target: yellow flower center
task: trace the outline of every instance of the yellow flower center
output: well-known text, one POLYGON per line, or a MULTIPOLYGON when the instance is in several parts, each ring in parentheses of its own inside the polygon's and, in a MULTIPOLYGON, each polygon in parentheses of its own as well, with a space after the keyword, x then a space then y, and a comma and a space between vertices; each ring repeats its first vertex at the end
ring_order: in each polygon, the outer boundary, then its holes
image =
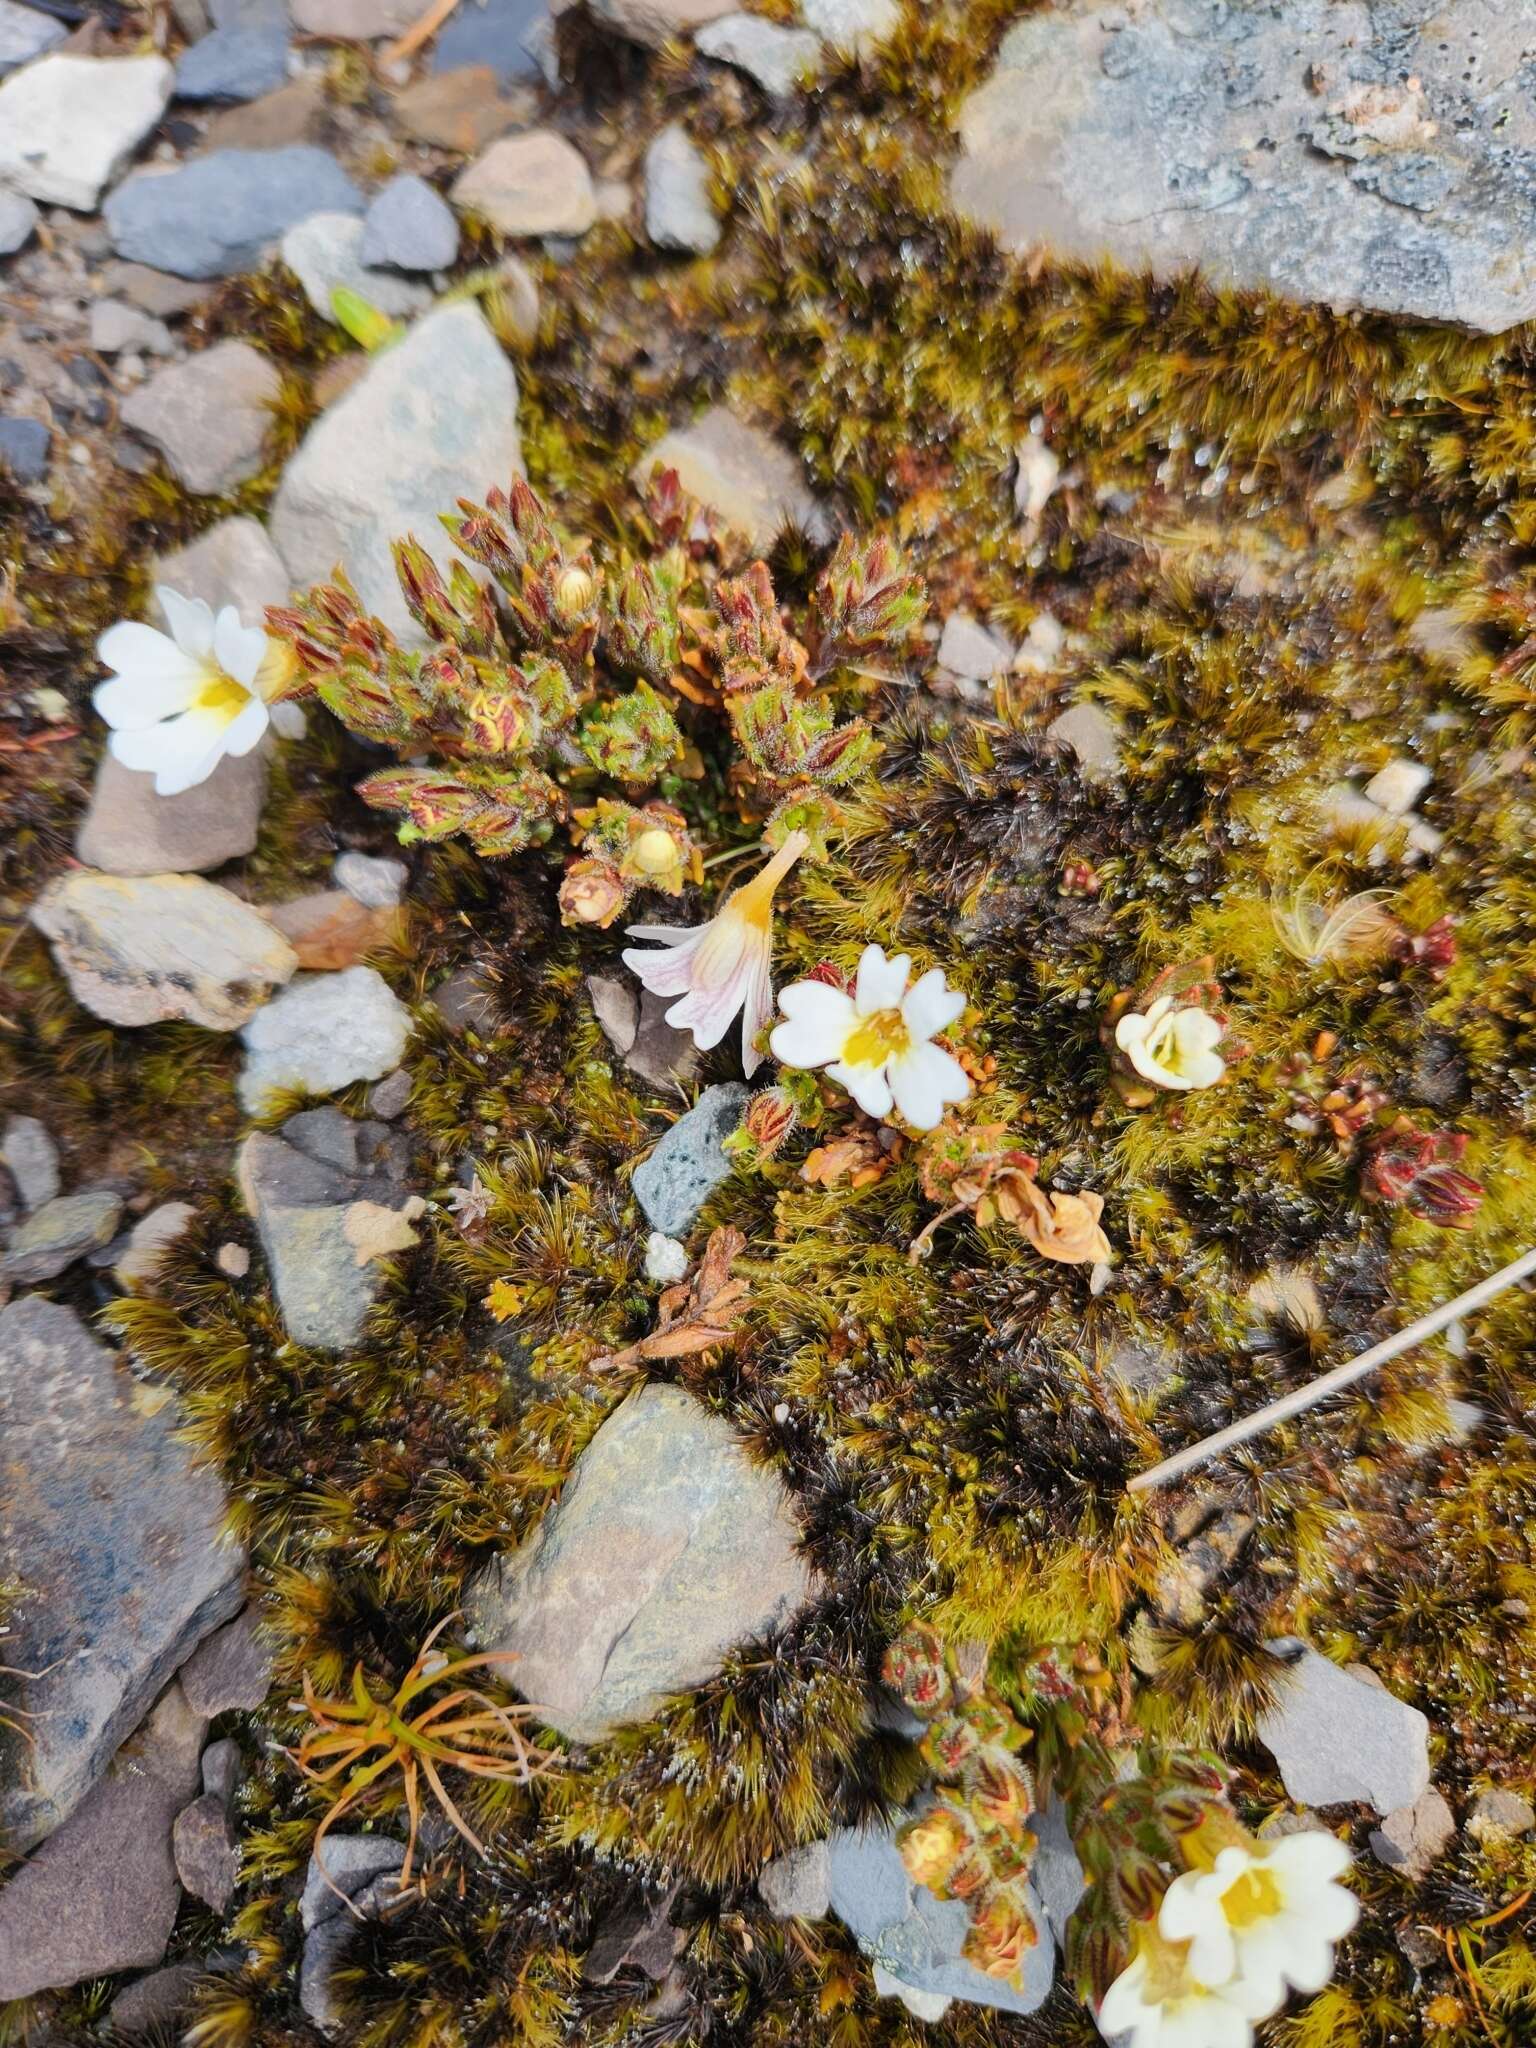
POLYGON ((1239 1876, 1222 1894, 1222 1908, 1229 1926, 1240 1931, 1245 1931, 1260 1921, 1278 1915, 1283 1910, 1283 1901, 1276 1881, 1268 1871, 1261 1867, 1252 1867, 1239 1876))
POLYGON ((860 1019, 844 1044, 842 1060, 849 1065, 881 1066, 889 1059, 907 1052, 911 1046, 911 1036, 900 1008, 886 1008, 860 1019))
POLYGON ((653 875, 661 873, 676 863, 678 856, 677 845, 671 834, 659 827, 652 827, 641 833, 631 847, 631 857, 635 866, 643 873, 653 875))
POLYGON ((210 669, 207 680, 193 702, 192 709, 212 713, 225 722, 232 722, 251 700, 251 693, 241 684, 222 670, 210 669))

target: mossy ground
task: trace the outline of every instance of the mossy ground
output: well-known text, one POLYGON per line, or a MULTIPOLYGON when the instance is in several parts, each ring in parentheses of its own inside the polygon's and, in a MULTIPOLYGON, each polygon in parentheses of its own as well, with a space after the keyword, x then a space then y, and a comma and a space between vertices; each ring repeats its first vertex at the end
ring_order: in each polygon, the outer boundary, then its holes
MULTIPOLYGON (((1014 6, 918 6, 890 55, 775 113, 732 77, 669 55, 617 100, 602 77, 575 119, 615 146, 682 109, 712 148, 736 218, 718 262, 660 267, 613 225, 543 272, 544 334, 519 364, 530 475, 570 526, 607 539, 630 531, 629 463, 671 421, 722 395, 783 435, 848 522, 897 532, 946 612, 964 603, 1018 633, 1044 608, 1069 628, 1069 659, 1050 677, 1016 679, 995 722, 962 721, 901 676, 885 690, 881 792, 838 859, 791 890, 781 920, 779 979, 877 939, 941 964, 970 993, 993 1100, 1057 1186, 1099 1188, 1121 1263, 1101 1297, 1003 1232, 947 1225, 921 1267, 906 1249, 928 1214, 908 1163, 858 1192, 803 1183, 804 1139, 718 1193, 706 1217, 744 1229, 754 1308, 741 1346, 676 1370, 785 1475, 827 1594, 786 1638, 742 1650, 716 1682, 527 1797, 470 1802, 491 1858, 443 1857, 429 1899, 396 1928, 360 1937, 345 1979, 357 2044, 441 2048, 496 2043, 1067 2043, 1096 2037, 1065 1993, 1029 2022, 960 2007, 928 2029, 881 2001, 837 1924, 788 1929, 766 1918, 749 1887, 762 1859, 909 1787, 909 1755, 865 1727, 865 1683, 910 1606, 963 1639, 1120 1644, 1151 1602, 1170 1538, 1220 1503, 1254 1522, 1195 1626, 1163 1624, 1146 1721, 1223 1747, 1254 1822, 1284 1802, 1251 1728, 1267 1636, 1293 1632, 1372 1668, 1430 1716, 1435 1780, 1461 1812, 1484 1785, 1536 1791, 1531 1309, 1517 1296, 1479 1317, 1460 1358, 1438 1344, 1169 1495, 1127 1503, 1125 1478, 1453 1293, 1534 1241, 1536 1157, 1527 1128, 1536 1061, 1536 811, 1524 746, 1536 695, 1521 649, 1536 598, 1536 333, 1482 339, 1134 277, 1009 264, 943 209, 944 123, 1014 6), (1329 1140, 1296 1132, 1283 1062, 1334 1032, 1333 1076, 1367 1072, 1400 1109, 1465 1131, 1488 1199, 1465 1234, 1368 1204, 1329 1140), (1097 1020, 1114 991, 1209 951, 1247 1053, 1220 1090, 1131 1113, 1109 1091, 1097 1020), (1451 916, 1460 953, 1447 980, 1380 961, 1305 966, 1282 948, 1270 909, 1320 873, 1331 894, 1388 883, 1411 931, 1451 916), (641 1879, 681 1878, 690 1927, 682 2009, 647 2019, 638 1981, 583 1985, 578 1964, 604 1911, 641 1879), (1427 869, 1328 830, 1320 801, 1333 782, 1408 750, 1435 769, 1424 810, 1447 844, 1427 869), (1042 728, 1079 693, 1112 708, 1124 731, 1124 781, 1090 790, 1042 728), (1039 419, 1066 471, 1034 537, 1012 516, 1012 452, 1039 419), (1254 1311, 1247 1291, 1276 1265, 1312 1276, 1322 1327, 1254 1311), (1134 1398, 1105 1369, 1126 1342, 1169 1353, 1175 1376, 1134 1398), (1462 642, 1427 653, 1427 609, 1460 613, 1462 642), (1448 1427, 1453 1392, 1484 1410, 1469 1442, 1448 1427), (1067 861, 1098 872, 1097 895, 1060 892, 1067 861)), ((196 1031, 111 1032, 74 1008, 22 915, 66 853, 97 742, 87 711, 93 634, 141 597, 146 554, 222 514, 152 483, 57 530, 0 497, 0 561, 16 565, 18 606, 0 643, 14 692, 2 778, 0 1071, 11 1099, 59 1127, 80 1172, 129 1158, 143 1186, 200 1202, 163 1297, 109 1309, 143 1371, 174 1384, 226 1478, 283 1644, 282 1680, 402 1670, 480 1556, 532 1526, 614 1397, 587 1361, 647 1329, 653 1306, 626 1172, 675 1107, 618 1068, 580 993, 615 942, 559 929, 553 860, 483 869, 453 850, 423 860, 408 945, 384 965, 420 1019, 410 1061, 423 1184, 441 1197, 469 1161, 495 1196, 485 1234, 467 1242, 440 1205, 356 1353, 339 1362, 287 1344, 261 1277, 225 1279, 212 1252, 249 1232, 230 1191, 233 1049, 196 1031), (495 991, 481 1031, 448 1031, 425 991, 461 964, 495 991), (65 691, 82 737, 54 739, 20 699, 42 683, 65 691), (522 1317, 498 1327, 480 1304, 504 1275, 526 1294, 522 1317)), ((1536 1852, 1483 1850, 1464 1835, 1419 1888, 1360 1858, 1365 1915, 1330 1991, 1268 2032, 1277 2048, 1521 2042, 1536 2023, 1527 1909, 1481 1928, 1536 1880, 1536 1852)), ((200 2048, 298 2042, 293 1887, 322 1807, 274 1747, 300 1730, 281 1682, 265 1715, 244 1718, 246 1878, 226 1929, 189 1904, 177 1951, 234 1936, 249 1960, 205 2005, 200 2048)), ((256 894, 297 893, 343 841, 381 847, 383 826, 350 798, 350 744, 320 718, 285 758, 251 874, 256 894)), ((223 290, 208 331, 250 334, 292 372, 283 435, 302 427, 309 376, 336 342, 265 284, 223 290)), ((56 2005, 71 2039, 105 2007, 99 1986, 56 2005)), ((773 566, 793 594, 816 557, 786 535, 773 566)), ((96 1309, 99 1284, 74 1273, 56 1291, 96 1309)))

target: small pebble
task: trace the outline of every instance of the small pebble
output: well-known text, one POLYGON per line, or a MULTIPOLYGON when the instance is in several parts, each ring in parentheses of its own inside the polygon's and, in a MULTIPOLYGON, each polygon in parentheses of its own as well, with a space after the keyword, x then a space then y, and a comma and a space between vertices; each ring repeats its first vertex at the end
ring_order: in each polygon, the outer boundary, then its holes
POLYGON ((646 1277, 656 1284, 675 1284, 683 1279, 688 1269, 689 1261, 686 1249, 682 1243, 657 1229, 650 1233, 647 1242, 645 1266, 646 1277))
POLYGON ((216 1253, 216 1264, 226 1276, 237 1279, 246 1277, 250 1271, 251 1257, 249 1250, 233 1242, 225 1242, 216 1253))

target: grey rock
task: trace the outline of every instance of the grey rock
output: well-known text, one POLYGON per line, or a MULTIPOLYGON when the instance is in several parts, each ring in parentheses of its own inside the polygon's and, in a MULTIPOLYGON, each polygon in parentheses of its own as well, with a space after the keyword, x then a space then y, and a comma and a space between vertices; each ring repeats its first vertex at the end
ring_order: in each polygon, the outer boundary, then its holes
POLYGON ((723 1083, 706 1089, 692 1108, 672 1126, 646 1161, 636 1168, 633 1178, 634 1191, 651 1227, 673 1237, 685 1236, 711 1192, 731 1176, 731 1165, 722 1148, 724 1139, 739 1126, 750 1092, 740 1083, 723 1083))
POLYGON ((640 989, 630 977, 615 975, 589 975, 586 984, 597 1020, 610 1044, 634 1073, 657 1089, 674 1090, 689 1083, 697 1072, 700 1057, 691 1035, 668 1024, 664 1015, 672 1000, 640 989))
POLYGON ((44 1124, 34 1117, 18 1115, 8 1118, 0 1144, 0 1161, 9 1173, 25 1210, 35 1210, 58 1195, 62 1186, 58 1147, 44 1124))
POLYGON ((324 1867, 312 1856, 300 1905, 300 1917, 305 1936, 300 1966, 299 1999, 301 2009, 325 2035, 340 2030, 345 2013, 334 1983, 335 1974, 362 1921, 384 1918, 409 1909, 416 1894, 400 1894, 397 1875, 404 1862, 404 1846, 381 1836, 332 1836, 323 1844, 324 1867))
POLYGON ((418 175, 403 173, 392 178, 373 199, 365 217, 360 253, 362 261, 369 266, 384 265, 412 272, 445 270, 457 259, 460 227, 451 209, 436 190, 418 175))
POLYGON ((0 84, 0 185, 9 185, 34 199, 87 212, 96 208, 103 188, 115 178, 160 117, 170 96, 173 69, 163 57, 88 57, 56 50, 10 73, 0 84))
POLYGON ((861 1950, 897 1985, 927 1996, 959 1999, 1016 2013, 1033 2012, 1046 2000, 1054 1981, 1056 1942, 1032 1882, 1025 1890, 1040 1938, 1026 1954, 1019 1987, 984 1974, 962 1959, 961 1951, 970 1925, 969 1910, 960 1900, 944 1900, 909 1879, 894 1839, 899 1821, 891 1827, 836 1831, 828 1842, 831 1907, 854 1934, 861 1950))
POLYGON ((128 768, 107 751, 100 757, 89 805, 75 843, 79 860, 109 874, 136 876, 204 872, 250 852, 256 843, 267 783, 268 750, 260 746, 242 757, 225 756, 205 782, 176 796, 162 797, 155 792, 153 774, 128 768))
POLYGON ((104 289, 128 300, 146 312, 163 319, 178 317, 200 303, 206 295, 205 287, 138 263, 113 258, 102 267, 100 278, 104 289))
POLYGON ((537 36, 551 14, 549 0, 487 0, 485 5, 457 8, 435 40, 431 63, 433 72, 446 73, 462 67, 488 67, 502 84, 538 76, 537 36))
POLYGON ((584 1982, 601 1985, 611 1983, 622 1969, 638 1970, 654 1982, 663 1982, 688 1938, 687 1932, 672 1925, 669 1912, 677 1891, 675 1886, 653 1902, 639 1894, 608 1916, 599 1928, 581 1967, 584 1982))
POLYGON ((150 1409, 135 1381, 65 1307, 29 1295, 0 1312, 0 1569, 28 1589, 6 1640, 5 1662, 46 1675, 26 1683, 23 1703, 32 1715, 25 1768, 0 1790, 0 1832, 18 1850, 35 1843, 72 1813, 169 1678, 206 1635, 239 1608, 244 1555, 220 1534, 225 1499, 219 1482, 177 1438, 184 1419, 173 1402, 150 1409))
POLYGON ((207 1974, 201 1963, 185 1962, 162 1966, 134 1982, 114 1996, 108 2012, 109 2028, 114 2035, 130 2038, 168 2032, 189 2009, 195 1989, 207 1974))
POLYGON ((1517 1793, 1502 1788, 1479 1793, 1465 1826, 1468 1834, 1485 1843, 1521 1836, 1536 1828, 1536 1811, 1529 1800, 1517 1793))
POLYGON ((1047 735, 1067 745, 1076 756, 1083 782, 1097 783, 1113 780, 1120 770, 1119 731, 1110 716, 1096 703, 1082 702, 1059 714, 1047 727, 1047 735))
POLYGON ((245 1776, 244 1762, 238 1742, 226 1736, 208 1745, 201 1758, 201 1780, 204 1793, 216 1797, 227 1810, 231 1807, 245 1776))
POLYGON ((162 1961, 181 1899, 169 1839, 175 1815, 196 1787, 203 1726, 172 1684, 102 1778, 39 1850, 18 1867, 0 1895, 0 2002, 162 1961))
POLYGON ((942 666, 963 679, 975 682, 989 682, 1007 671, 1013 657, 1013 646, 1005 637, 983 625, 968 613, 956 612, 945 620, 938 648, 938 660, 942 666))
POLYGON ((724 523, 742 533, 754 549, 765 554, 785 524, 795 525, 817 539, 828 536, 826 517, 805 484, 797 458, 780 443, 720 405, 707 410, 694 424, 669 431, 638 460, 632 476, 643 489, 657 465, 676 470, 683 489, 724 523))
POLYGON ((240 1101, 251 1114, 260 1114, 275 1090, 303 1089, 312 1094, 329 1094, 358 1080, 376 1080, 400 1064, 412 1027, 410 1015, 374 968, 358 966, 333 973, 306 975, 249 1020, 242 1035, 248 1058, 239 1082, 240 1101))
POLYGON ((193 101, 251 101, 286 84, 288 45, 286 20, 270 19, 215 29, 186 50, 177 63, 175 89, 177 98, 193 101))
POLYGON ((121 409, 124 423, 154 446, 187 489, 197 495, 224 494, 259 471, 282 380, 271 360, 245 342, 230 339, 164 368, 125 400, 121 409))
POLYGON ((455 206, 480 218, 507 237, 581 236, 597 219, 596 203, 589 167, 570 142, 553 131, 545 129, 501 136, 457 177, 450 193, 455 206))
POLYGON ((271 517, 271 535, 295 584, 327 579, 338 560, 344 562, 365 606, 411 644, 419 644, 420 634, 405 608, 393 569, 391 543, 402 534, 414 534, 443 567, 456 557, 437 516, 464 495, 481 502, 489 484, 505 485, 523 473, 514 373, 480 312, 467 302, 437 307, 415 324, 400 343, 370 360, 363 378, 317 421, 284 472, 271 517))
POLYGON ((255 1132, 244 1140, 237 1155, 237 1178, 245 1205, 256 1224, 285 1326, 293 1341, 321 1349, 342 1350, 358 1341, 381 1282, 373 1259, 359 1259, 359 1224, 376 1220, 380 1209, 397 1215, 408 1206, 409 1139, 382 1123, 352 1120, 328 1108, 292 1116, 277 1133, 255 1132))
MULTIPOLYGON (((1415 1803, 1430 1785, 1426 1717, 1378 1685, 1364 1684, 1307 1646, 1301 1646, 1280 1684, 1275 1705, 1257 1721, 1258 1736, 1274 1757, 1289 1796, 1300 1803, 1319 1806, 1361 1801, 1370 1802, 1383 1817, 1415 1803)), ((1285 1641, 1270 1647, 1288 1656, 1299 1646, 1285 1641)))
POLYGON ((332 867, 332 878, 338 887, 368 908, 381 909, 398 907, 402 900, 410 871, 404 862, 389 857, 371 856, 355 850, 347 850, 338 855, 332 867))
POLYGON ((702 255, 711 254, 721 241, 722 227, 711 202, 709 167, 681 122, 672 122, 654 138, 645 156, 646 232, 654 247, 702 255))
POLYGON ((16 4, 16 0, 0 0, 0 77, 50 50, 69 33, 62 23, 28 6, 16 4))
POLYGON ((274 1660, 272 1648, 262 1633, 259 1608, 249 1605, 231 1621, 205 1638, 179 1672, 180 1683, 193 1709, 209 1721, 228 1711, 254 1711, 264 1703, 271 1681, 274 1660))
POLYGON ((1456 1822, 1450 1806, 1441 1793, 1431 1785, 1414 1803, 1389 1813, 1379 1829, 1372 1830, 1369 1840, 1372 1851, 1380 1862, 1413 1882, 1422 1881, 1456 1835, 1456 1822))
POLYGON ((288 230, 281 241, 282 260, 298 278, 312 307, 326 319, 336 324, 333 293, 340 288, 354 292, 380 312, 393 319, 413 317, 431 303, 429 288, 394 274, 368 269, 361 253, 365 230, 364 220, 351 212, 328 211, 311 214, 288 230))
POLYGON ((749 13, 731 13, 702 26, 695 37, 695 47, 701 54, 727 64, 751 77, 770 97, 787 98, 820 67, 822 48, 820 38, 809 30, 786 27, 749 13))
POLYGON ((590 11, 594 17, 618 29, 632 40, 648 47, 659 47, 667 41, 690 35, 707 23, 733 10, 736 0, 589 0, 590 11))
POLYGON ((25 484, 40 481, 47 473, 51 442, 50 430, 43 422, 27 417, 9 418, 0 416, 0 469, 6 470, 16 482, 25 484))
POLYGON ((390 1122, 402 1114, 409 1102, 413 1086, 412 1076, 406 1068, 399 1068, 374 1085, 367 1098, 370 1115, 390 1122))
POLYGON ((79 870, 54 881, 31 909, 31 921, 51 940, 54 956, 78 1001, 110 1023, 135 1026, 181 1017, 212 1030, 234 1030, 295 972, 294 950, 264 918, 228 892, 193 875, 114 876, 79 870))
POLYGON ((1498 332, 1536 314, 1536 251, 1529 234, 1536 103, 1504 86, 1529 58, 1529 22, 1522 11, 1463 0, 1436 7, 1384 8, 1300 0, 1267 11, 1154 0, 1134 14, 1108 0, 1076 0, 1020 20, 1004 39, 993 76, 960 111, 962 151, 951 185, 956 208, 1018 250, 1046 245, 1068 260, 1110 258, 1166 279, 1198 263, 1215 282, 1498 332))
POLYGON ((264 626, 266 607, 285 604, 291 588, 283 564, 259 520, 238 515, 218 522, 186 546, 157 557, 154 564, 155 582, 168 584, 182 595, 202 599, 216 611, 224 605, 234 604, 246 625, 264 626))
POLYGON ((111 1242, 123 1209, 120 1195, 100 1188, 48 1200, 11 1233, 5 1254, 0 1257, 0 1279, 19 1284, 34 1284, 55 1277, 87 1252, 111 1242))
POLYGON ((113 355, 128 352, 156 355, 172 355, 176 345, 170 331, 163 322, 135 306, 111 299, 102 299, 92 305, 89 326, 90 347, 100 354, 113 355))
POLYGON ((416 12, 411 0, 292 0, 291 10, 295 27, 305 34, 350 41, 369 41, 387 35, 398 35, 411 24, 416 12))
POLYGON ((346 1912, 345 1901, 379 1879, 396 1873, 404 1866, 404 1845, 382 1835, 332 1835, 327 1838, 319 1858, 311 1856, 300 1901, 300 1923, 305 1933, 346 1912))
POLYGON ((238 1841, 223 1802, 215 1794, 203 1793, 176 1816, 172 1836, 173 1857, 182 1887, 217 1913, 222 1914, 232 1898, 238 1878, 240 1861, 238 1841))
POLYGON ((604 1422, 585 1449, 559 1500, 520 1548, 489 1565, 469 1587, 465 1610, 484 1648, 517 1652, 516 1685, 543 1718, 574 1740, 599 1741, 623 1723, 647 1719, 668 1696, 706 1683, 733 1645, 787 1624, 813 1593, 813 1577, 796 1547, 799 1533, 776 1473, 750 1463, 735 1432, 678 1388, 651 1383, 630 1397, 604 1422))
POLYGON ((483 979, 480 971, 471 965, 454 970, 431 994, 431 1003, 449 1030, 456 1034, 469 1031, 481 1036, 492 1036, 505 1027, 499 1016, 496 995, 483 979))
POLYGON ((779 1919, 802 1918, 812 1920, 823 1918, 830 1908, 831 1890, 831 1866, 829 1844, 821 1840, 773 1859, 758 1873, 757 1886, 759 1894, 771 1912, 779 1919))
POLYGON ((867 56, 899 26, 901 15, 899 0, 801 0, 801 13, 808 27, 833 48, 845 54, 867 56))
POLYGON ((127 179, 109 196, 103 211, 114 249, 121 256, 185 278, 203 279, 230 275, 252 267, 293 224, 318 211, 362 212, 362 196, 334 159, 319 147, 297 145, 266 150, 221 149, 163 173, 143 171, 127 179))
MULTIPOLYGON (((29 197, 5 188, 0 188, 0 257, 11 255, 25 246, 35 231, 39 218, 37 206, 29 197)), ((0 37, 4 32, 4 14, 0 11, 0 37)))

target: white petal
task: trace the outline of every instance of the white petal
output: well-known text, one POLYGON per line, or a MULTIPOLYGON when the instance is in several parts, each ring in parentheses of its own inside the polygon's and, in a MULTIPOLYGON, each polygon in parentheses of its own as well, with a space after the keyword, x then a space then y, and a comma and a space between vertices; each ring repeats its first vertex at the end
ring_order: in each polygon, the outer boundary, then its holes
POLYGON ((257 674, 268 648, 267 636, 259 628, 243 626, 235 606, 226 606, 220 611, 214 624, 213 640, 214 654, 224 671, 247 688, 254 689, 257 674))
POLYGON ((900 1006, 906 987, 911 965, 910 957, 904 954, 888 957, 880 946, 871 943, 864 949, 858 965, 855 994, 855 1006, 860 1017, 900 1006))
POLYGON ((903 1018, 911 1035, 918 1040, 930 1039, 956 1021, 963 1014, 968 1000, 962 992, 948 989, 944 972, 935 967, 926 972, 908 992, 901 1004, 903 1018))
MULTIPOLYGON (((1209 1917, 1210 1905, 1199 1886, 1197 1874, 1186 1872, 1173 1879, 1164 1894, 1157 1915, 1157 1928, 1169 1941, 1177 1943, 1190 1939, 1209 1917)), ((1215 1909, 1220 1916, 1218 1899, 1215 1909)))
POLYGON ((633 972, 647 990, 662 996, 677 996, 685 994, 690 985, 693 957, 706 926, 684 933, 679 943, 657 951, 628 948, 621 952, 622 963, 633 972))
POLYGON ((895 1102, 904 1120, 915 1129, 934 1129, 942 1120, 946 1104, 963 1100, 971 1093, 971 1081, 957 1060, 941 1047, 926 1042, 889 1061, 886 1067, 895 1102))
POLYGON ((94 707, 107 724, 115 729, 140 730, 152 727, 164 719, 188 708, 195 700, 204 680, 201 672, 191 678, 173 675, 155 679, 139 674, 114 676, 97 686, 91 695, 94 707))
POLYGON ((1188 1008, 1177 1014, 1172 1023, 1173 1038, 1181 1054, 1194 1054, 1207 1051, 1215 1046, 1223 1036, 1223 1028, 1219 1021, 1208 1013, 1197 1008, 1188 1008))
POLYGON ((1110 1985, 1099 2008, 1097 2017, 1102 2031, 1108 2036, 1135 2027, 1153 2008, 1148 2007, 1142 1995, 1147 1973, 1146 1957, 1138 1954, 1110 1985))
POLYGON ((128 767, 154 773, 156 793, 163 796, 177 795, 205 781, 222 756, 228 723, 199 712, 185 712, 148 730, 113 732, 110 744, 112 753, 128 767))
POLYGON ((214 616, 210 606, 202 599, 188 598, 168 586, 156 586, 155 595, 177 645, 188 654, 205 662, 213 655, 215 643, 214 616))
POLYGON ((705 929, 705 925, 690 927, 675 927, 667 925, 626 926, 626 936, 676 945, 686 940, 697 939, 705 929))
POLYGON ((254 698, 226 725, 222 750, 233 757, 241 757, 249 753, 263 738, 269 723, 269 713, 266 704, 260 698, 254 698))
POLYGON ((1195 1054, 1182 1056, 1174 1084, 1186 1088, 1203 1088, 1215 1085, 1226 1072, 1226 1063, 1218 1053, 1203 1050, 1195 1054))
POLYGON ((776 1026, 770 1037, 770 1049, 775 1059, 785 1066, 804 1068, 823 1067, 839 1057, 856 1020, 854 1002, 845 992, 822 983, 806 981, 794 984, 780 991, 779 1006, 786 1020, 776 1026))
POLYGON ((852 1065, 839 1061, 826 1068, 829 1077, 846 1089, 865 1114, 882 1119, 890 1113, 894 1100, 884 1065, 876 1066, 866 1064, 852 1065))
POLYGON ((1134 1048, 1145 1040, 1149 1031, 1148 1018, 1143 1014, 1132 1011, 1121 1016, 1116 1025, 1115 1038, 1117 1047, 1135 1057, 1134 1048))
POLYGON ((1284 1889, 1297 1880, 1303 1885, 1321 1885, 1342 1876, 1353 1865, 1353 1857, 1347 1846, 1332 1835, 1309 1831, 1284 1837, 1270 1848, 1266 1860, 1273 1873, 1283 1881, 1284 1889))
POLYGON ((124 688, 114 693, 112 701, 126 711, 131 702, 142 708, 134 713, 137 722, 148 722, 185 707, 205 686, 209 675, 204 663, 182 651, 170 637, 137 622, 123 622, 109 629, 97 642, 97 655, 107 667, 117 672, 115 678, 124 688))
POLYGON ((764 1055, 754 1042, 772 1014, 773 1000, 771 950, 763 948, 742 1014, 742 1057, 744 1073, 749 1080, 762 1063, 764 1055))

